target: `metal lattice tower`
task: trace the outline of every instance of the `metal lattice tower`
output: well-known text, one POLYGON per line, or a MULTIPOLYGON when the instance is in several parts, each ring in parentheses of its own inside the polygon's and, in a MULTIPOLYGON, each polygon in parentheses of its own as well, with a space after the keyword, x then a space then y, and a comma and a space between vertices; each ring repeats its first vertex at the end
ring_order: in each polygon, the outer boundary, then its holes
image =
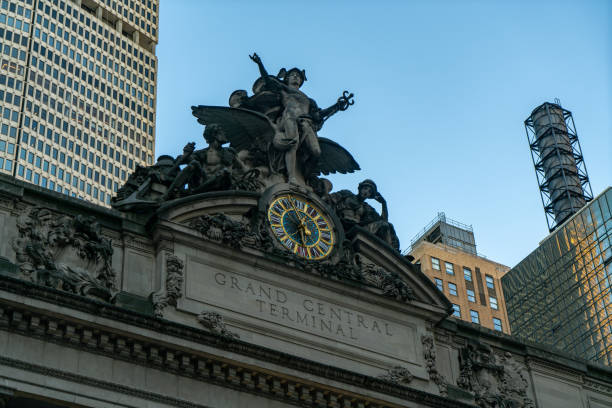
POLYGON ((579 210, 588 202, 592 200, 593 196, 586 168, 571 112, 562 108, 557 100, 557 104, 546 102, 534 109, 530 116, 525 121, 525 128, 542 200, 549 230, 551 232, 579 210))

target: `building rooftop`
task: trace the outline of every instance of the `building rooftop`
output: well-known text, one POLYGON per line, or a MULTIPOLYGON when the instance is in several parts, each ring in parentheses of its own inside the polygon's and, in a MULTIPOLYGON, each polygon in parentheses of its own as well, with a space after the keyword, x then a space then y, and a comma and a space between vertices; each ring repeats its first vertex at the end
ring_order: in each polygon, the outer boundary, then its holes
POLYGON ((444 212, 439 212, 435 218, 421 231, 410 241, 411 248, 406 252, 410 252, 415 245, 422 241, 426 241, 434 244, 441 243, 461 250, 472 254, 477 255, 475 240, 472 226, 447 218, 444 212))

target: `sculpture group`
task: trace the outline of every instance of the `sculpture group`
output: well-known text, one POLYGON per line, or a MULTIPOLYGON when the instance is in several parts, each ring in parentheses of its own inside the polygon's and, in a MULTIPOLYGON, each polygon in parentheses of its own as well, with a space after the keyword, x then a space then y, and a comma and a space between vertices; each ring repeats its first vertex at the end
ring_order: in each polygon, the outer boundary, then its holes
POLYGON ((258 67, 260 77, 253 83, 251 96, 246 90, 236 90, 229 96, 229 107, 194 105, 191 112, 205 128, 203 136, 208 146, 197 151, 194 143, 188 143, 178 157, 162 155, 153 166, 137 168, 114 198, 113 207, 125 211, 154 208, 167 201, 196 194, 214 191, 241 190, 260 192, 276 184, 285 183, 306 189, 317 195, 334 209, 346 230, 356 226, 362 227, 399 251, 399 242, 392 226, 388 221, 386 203, 373 181, 367 179, 359 185, 357 195, 347 190, 331 193, 331 182, 320 176, 335 173, 350 173, 361 169, 350 153, 336 142, 318 135, 326 120, 354 104, 353 94, 346 91, 329 107, 322 109, 300 89, 306 80, 305 70, 281 68, 276 76, 268 74, 260 57, 255 53, 249 57, 258 67), (365 200, 374 199, 382 204, 382 215, 377 212, 365 200))

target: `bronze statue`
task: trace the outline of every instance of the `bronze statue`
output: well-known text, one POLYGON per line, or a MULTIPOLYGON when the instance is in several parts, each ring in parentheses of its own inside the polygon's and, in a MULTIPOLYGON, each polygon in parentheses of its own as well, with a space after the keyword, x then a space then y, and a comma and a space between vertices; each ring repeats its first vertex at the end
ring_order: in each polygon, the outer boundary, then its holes
POLYGON ((175 164, 176 168, 183 164, 190 163, 181 170, 169 187, 163 199, 167 199, 179 195, 194 194, 207 191, 229 189, 238 173, 243 174, 246 169, 233 148, 223 147, 227 140, 223 131, 218 125, 212 124, 205 127, 203 136, 209 147, 195 151, 195 143, 188 143, 183 150, 183 155, 176 159, 175 164), (187 190, 182 190, 185 185, 189 186, 187 190))
POLYGON ((393 225, 388 222, 388 211, 386 201, 378 191, 376 184, 371 180, 367 179, 358 184, 358 194, 356 195, 348 190, 343 190, 330 194, 329 200, 341 221, 346 231, 348 231, 355 226, 361 227, 386 242, 395 249, 399 251, 399 240, 395 232, 393 225), (373 199, 380 203, 382 207, 382 213, 380 216, 375 209, 365 202, 366 199, 373 199))
POLYGON ((269 76, 257 53, 249 57, 258 65, 261 76, 253 86, 254 95, 250 98, 245 90, 234 91, 229 100, 230 108, 207 106, 192 107, 193 113, 201 124, 217 124, 222 127, 233 148, 238 152, 247 151, 256 155, 259 159, 250 159, 255 167, 266 163, 272 175, 283 171, 290 183, 303 183, 312 176, 337 172, 344 173, 358 170, 359 166, 348 152, 334 141, 316 136, 318 132, 329 117, 353 104, 352 95, 345 91, 335 104, 325 109, 319 109, 316 103, 299 89, 306 79, 305 72, 296 68, 288 70, 281 69, 277 76, 269 76))
POLYGON ((126 211, 134 208, 143 207, 156 206, 159 202, 160 194, 154 194, 151 190, 152 185, 156 183, 165 186, 169 186, 178 174, 178 166, 175 166, 175 160, 172 156, 166 155, 158 156, 157 162, 152 166, 145 167, 141 166, 137 166, 135 171, 129 176, 124 186, 119 189, 115 197, 112 198, 112 204, 114 208, 120 209, 126 211))

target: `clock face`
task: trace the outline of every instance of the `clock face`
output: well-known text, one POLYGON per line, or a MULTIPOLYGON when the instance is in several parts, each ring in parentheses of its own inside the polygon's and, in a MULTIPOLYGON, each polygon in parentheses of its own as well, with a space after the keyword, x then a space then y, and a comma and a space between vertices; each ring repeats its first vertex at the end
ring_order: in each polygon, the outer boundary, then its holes
POLYGON ((335 235, 330 221, 317 206, 301 197, 290 194, 285 194, 274 199, 268 210, 268 218, 273 232, 282 245, 295 254, 303 258, 313 260, 319 260, 329 256, 333 249, 335 242, 335 235))

